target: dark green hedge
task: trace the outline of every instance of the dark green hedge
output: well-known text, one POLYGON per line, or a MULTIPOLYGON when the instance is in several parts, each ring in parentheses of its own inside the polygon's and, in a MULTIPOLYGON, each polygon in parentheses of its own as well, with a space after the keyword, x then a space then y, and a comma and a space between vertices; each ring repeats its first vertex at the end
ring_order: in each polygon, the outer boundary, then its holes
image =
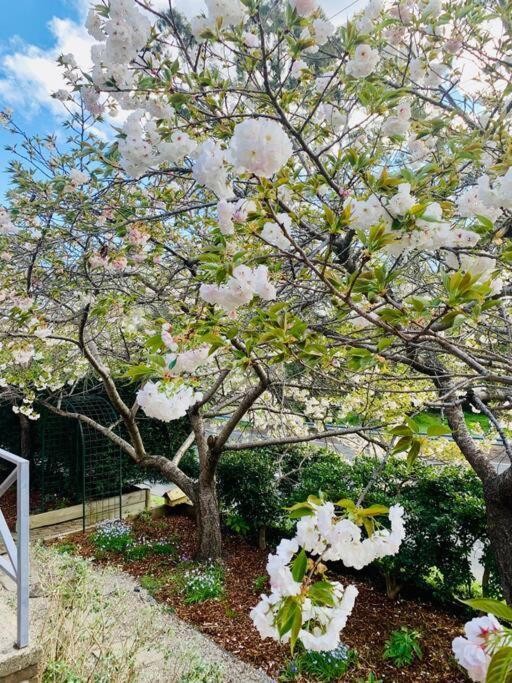
MULTIPOLYGON (((397 594, 403 585, 422 589, 442 601, 452 601, 457 597, 467 597, 475 591, 471 569, 471 553, 476 540, 483 543, 491 580, 485 590, 495 595, 498 591, 485 525, 485 511, 481 483, 471 470, 460 466, 436 466, 417 463, 410 471, 402 460, 390 459, 374 480, 366 496, 365 505, 377 502, 390 505, 400 501, 407 513, 407 537, 398 555, 379 563, 379 568, 386 581, 389 594, 397 594)), ((273 448, 226 453, 222 456, 218 472, 219 495, 224 508, 231 515, 235 514, 244 520, 245 526, 255 536, 262 526, 274 531, 274 536, 290 533, 291 527, 282 508, 306 499, 308 495, 322 491, 326 499, 335 500, 345 497, 357 499, 381 464, 372 457, 358 457, 350 464, 332 450, 301 446, 288 449, 284 454, 281 449, 273 448)), ((197 460, 191 453, 183 465, 191 475, 197 474, 197 460)))

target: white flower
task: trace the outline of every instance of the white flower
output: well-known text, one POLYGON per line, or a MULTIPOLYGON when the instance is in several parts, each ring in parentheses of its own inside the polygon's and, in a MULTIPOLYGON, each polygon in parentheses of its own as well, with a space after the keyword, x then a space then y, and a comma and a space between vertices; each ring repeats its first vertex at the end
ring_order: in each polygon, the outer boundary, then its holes
POLYGON ((176 388, 166 386, 161 382, 155 382, 148 381, 144 385, 137 393, 137 402, 147 416, 153 418, 168 422, 185 416, 188 409, 193 405, 202 399, 202 394, 194 391, 191 386, 181 385, 176 388))
POLYGON ((217 205, 217 211, 219 228, 221 233, 225 235, 231 235, 234 233, 233 218, 236 209, 234 203, 231 203, 224 199, 221 199, 217 205))
MULTIPOLYGON (((277 594, 272 594, 269 596, 263 595, 259 603, 251 610, 250 615, 252 621, 255 627, 258 631, 262 639, 270 637, 278 641, 280 640, 277 628, 274 626, 275 616, 275 604, 279 601, 281 596, 277 594)), ((289 632, 285 638, 280 642, 286 642, 290 637, 289 632)))
POLYGON ((166 354, 165 359, 171 375, 180 375, 184 373, 194 373, 200 367, 210 361, 212 357, 209 353, 210 349, 209 345, 203 345, 197 348, 177 353, 166 354))
POLYGON ((255 294, 265 300, 273 300, 277 294, 275 288, 268 279, 268 267, 261 265, 254 269, 242 265, 237 267, 233 270, 233 274, 224 285, 202 284, 199 293, 202 299, 208 303, 218 305, 227 313, 231 313, 241 306, 250 302, 255 294))
POLYGON ((242 39, 245 45, 249 48, 258 48, 260 44, 259 37, 255 34, 247 31, 242 34, 242 39))
POLYGON ((69 178, 71 186, 75 188, 88 182, 90 179, 89 175, 79 170, 74 168, 69 173, 69 178))
POLYGON ((300 78, 303 71, 308 69, 308 65, 305 61, 298 59, 300 60, 295 60, 292 64, 290 72, 291 76, 295 78, 300 78))
POLYGON ((205 186, 213 192, 220 198, 228 198, 231 194, 231 189, 228 183, 226 162, 227 164, 226 154, 219 144, 211 140, 206 140, 200 147, 193 168, 192 175, 197 182, 205 186))
POLYGON ((17 230, 12 222, 9 212, 3 207, 0 207, 0 234, 11 234, 17 230))
POLYGON ((192 34, 197 42, 203 42, 205 39, 204 34, 214 31, 215 27, 215 19, 212 17, 207 17, 201 15, 193 17, 190 21, 192 34))
POLYGON ((298 15, 302 17, 306 17, 310 15, 317 9, 318 5, 317 0, 289 0, 290 5, 295 9, 298 15))
POLYGON ((307 629, 301 629, 298 636, 307 651, 333 651, 339 644, 341 631, 345 627, 347 620, 353 609, 358 592, 356 586, 350 585, 344 589, 339 582, 333 582, 335 604, 334 607, 314 607, 309 600, 304 602, 303 621, 309 625, 307 629))
POLYGON ((275 554, 269 555, 267 563, 267 571, 269 575, 272 592, 280 596, 285 596, 298 595, 301 588, 301 583, 297 582, 293 579, 292 573, 289 564, 293 555, 298 551, 299 546, 296 540, 291 540, 283 539, 277 548, 275 554))
POLYGON ((335 26, 331 22, 321 19, 317 19, 312 22, 313 36, 316 44, 320 46, 325 44, 334 34, 336 30, 335 26))
POLYGON ((90 35, 97 41, 101 41, 105 40, 105 33, 101 29, 102 24, 101 17, 91 8, 88 13, 85 24, 85 27, 90 35))
POLYGON ((382 127, 382 134, 388 136, 404 135, 409 130, 411 113, 410 103, 408 101, 404 100, 395 110, 393 115, 387 118, 382 127))
POLYGON ((361 44, 356 47, 353 58, 348 61, 346 67, 346 73, 356 78, 364 78, 370 75, 374 70, 379 60, 379 52, 366 44, 361 44))
POLYGON ((454 639, 452 643, 452 648, 455 659, 462 667, 466 669, 467 673, 471 680, 477 683, 485 683, 487 672, 491 657, 480 647, 469 641, 463 637, 459 636, 454 639))
MULTIPOLYGON (((481 617, 476 617, 465 624, 465 637, 456 637, 452 643, 452 649, 456 660, 467 672, 472 681, 479 683, 485 682, 491 657, 488 651, 492 649, 492 641, 503 633, 503 627, 492 614, 481 617)), ((507 645, 508 643, 501 640, 500 645, 507 645)))
POLYGON ((388 204, 388 209, 393 216, 405 215, 416 203, 416 198, 410 194, 411 187, 409 183, 400 183, 398 187, 397 193, 391 198, 388 204))
POLYGON ((319 108, 319 112, 334 131, 336 131, 344 127, 347 123, 347 114, 339 109, 339 107, 329 103, 322 103, 319 108))
POLYGON ((344 204, 344 208, 350 207, 350 222, 354 227, 366 230, 375 225, 381 222, 386 224, 390 224, 391 220, 388 213, 375 195, 372 195, 365 200, 357 200, 353 198, 347 199, 344 204))
POLYGON ((248 119, 236 125, 230 144, 230 153, 235 166, 261 177, 270 177, 284 166, 292 154, 293 150, 290 140, 284 131, 280 123, 272 120, 260 118, 261 119, 248 119))
POLYGON ((284 251, 290 250, 290 242, 279 225, 282 225, 289 234, 291 227, 291 219, 288 214, 280 213, 276 216, 280 224, 273 222, 266 222, 261 233, 261 237, 270 244, 284 251))
POLYGON ((161 160, 169 161, 176 164, 182 161, 184 158, 189 156, 193 153, 197 146, 196 142, 187 134, 183 132, 179 132, 172 134, 170 140, 160 143, 158 149, 161 160))
POLYGON ((246 19, 246 11, 240 0, 204 0, 208 10, 209 18, 214 19, 214 24, 217 19, 222 20, 222 25, 237 25, 246 19))

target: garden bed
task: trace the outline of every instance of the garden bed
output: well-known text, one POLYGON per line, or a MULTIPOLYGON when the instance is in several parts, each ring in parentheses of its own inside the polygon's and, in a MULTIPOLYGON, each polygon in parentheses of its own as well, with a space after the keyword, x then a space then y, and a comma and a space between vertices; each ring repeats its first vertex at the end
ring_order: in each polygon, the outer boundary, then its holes
MULTIPOLYGON (((228 536, 225 540, 224 590, 220 597, 190 604, 181 592, 179 578, 190 562, 194 549, 195 523, 188 515, 174 515, 153 521, 146 514, 132 522, 132 532, 138 544, 163 548, 166 552, 128 553, 99 550, 93 539, 93 532, 79 533, 67 537, 61 549, 75 551, 100 563, 112 563, 134 576, 160 601, 170 606, 179 617, 194 625, 232 653, 277 678, 290 662, 289 649, 270 640, 261 640, 249 617, 249 611, 257 603, 260 593, 267 590, 264 580, 267 552, 257 549, 238 536, 228 536)), ((356 606, 342 635, 344 642, 357 652, 357 662, 341 680, 356 683, 365 683, 371 673, 384 682, 406 681, 410 683, 422 681, 461 683, 467 680, 457 667, 451 655, 451 640, 460 633, 463 620, 425 602, 414 600, 391 600, 375 585, 368 581, 340 575, 342 582, 356 584, 359 590, 356 606), (391 632, 404 626, 421 633, 422 659, 405 668, 398 668, 383 658, 384 645, 391 632)), ((308 677, 299 680, 316 680, 308 677)))
MULTIPOLYGON (((71 505, 60 504, 57 500, 55 508, 50 508, 40 512, 30 512, 30 529, 35 529, 73 522, 83 521, 84 507, 82 503, 71 505)), ((112 517, 119 508, 119 496, 114 496, 107 498, 87 502, 85 508, 86 525, 90 526, 98 522, 112 517)), ((148 505, 148 492, 144 489, 135 489, 122 494, 122 517, 135 515, 145 509, 148 505)), ((17 509, 16 489, 14 487, 1 498, 0 506, 9 528, 14 531, 16 521, 17 509)), ((30 510, 37 510, 41 508, 40 501, 41 497, 38 491, 30 491, 30 510)))

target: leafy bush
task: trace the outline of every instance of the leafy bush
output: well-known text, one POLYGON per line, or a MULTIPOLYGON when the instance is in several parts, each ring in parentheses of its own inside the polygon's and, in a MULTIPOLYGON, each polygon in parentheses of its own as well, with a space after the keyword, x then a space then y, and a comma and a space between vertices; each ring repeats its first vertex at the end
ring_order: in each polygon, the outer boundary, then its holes
POLYGON ((314 680, 328 683, 336 681, 346 674, 349 669, 357 663, 357 657, 356 652, 341 642, 338 647, 334 650, 326 652, 304 651, 290 661, 280 677, 281 681, 309 680, 312 676, 314 680))
POLYGON ((407 513, 406 528, 407 536, 398 554, 379 563, 389 596, 396 597, 404 585, 411 585, 426 591, 442 602, 451 602, 457 597, 469 597, 475 594, 475 586, 471 569, 471 556, 476 540, 484 544, 484 563, 489 568, 486 592, 499 598, 499 585, 486 531, 485 510, 481 483, 471 470, 458 466, 433 466, 418 461, 410 470, 402 459, 391 458, 383 468, 381 461, 365 456, 357 457, 352 464, 331 449, 297 446, 284 453, 276 447, 227 453, 222 457, 219 469, 219 493, 224 506, 244 519, 254 533, 261 525, 276 529, 281 536, 290 532, 282 507, 307 499, 308 495, 322 491, 327 499, 336 500, 343 498, 356 499, 372 479, 364 504, 381 503, 389 505, 400 501, 407 513))
POLYGON ((336 649, 329 652, 316 652, 310 651, 302 653, 298 659, 299 672, 308 674, 319 680, 327 683, 338 680, 342 676, 346 674, 350 667, 354 665, 357 660, 356 652, 343 644, 340 644, 336 649))
POLYGON ((420 644, 420 635, 417 631, 409 629, 406 627, 401 627, 400 629, 392 631, 385 645, 383 658, 392 660, 395 666, 399 668, 411 665, 416 658, 422 659, 422 650, 420 644))
POLYGON ((124 556, 127 560, 136 561, 145 559, 152 556, 161 555, 172 556, 176 555, 176 548, 172 543, 154 542, 145 542, 127 546, 124 552, 124 556))
POLYGON ((221 565, 214 563, 206 563, 208 564, 195 565, 182 567, 175 573, 173 578, 179 589, 184 595, 184 601, 187 605, 205 601, 209 599, 217 599, 221 597, 223 593, 224 571, 221 565))

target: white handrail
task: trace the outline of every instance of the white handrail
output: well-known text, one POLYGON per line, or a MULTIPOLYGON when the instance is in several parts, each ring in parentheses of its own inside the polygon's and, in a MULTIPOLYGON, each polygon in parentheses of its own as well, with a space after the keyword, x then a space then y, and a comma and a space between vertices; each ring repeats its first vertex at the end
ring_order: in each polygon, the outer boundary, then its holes
POLYGON ((16 644, 18 648, 23 648, 29 645, 29 461, 0 448, 0 459, 4 460, 15 465, 15 468, 0 485, 0 499, 13 483, 17 481, 17 509, 16 524, 17 536, 15 541, 9 529, 0 507, 0 538, 7 549, 7 557, 0 557, 0 571, 3 571, 17 583, 17 633, 16 644))

